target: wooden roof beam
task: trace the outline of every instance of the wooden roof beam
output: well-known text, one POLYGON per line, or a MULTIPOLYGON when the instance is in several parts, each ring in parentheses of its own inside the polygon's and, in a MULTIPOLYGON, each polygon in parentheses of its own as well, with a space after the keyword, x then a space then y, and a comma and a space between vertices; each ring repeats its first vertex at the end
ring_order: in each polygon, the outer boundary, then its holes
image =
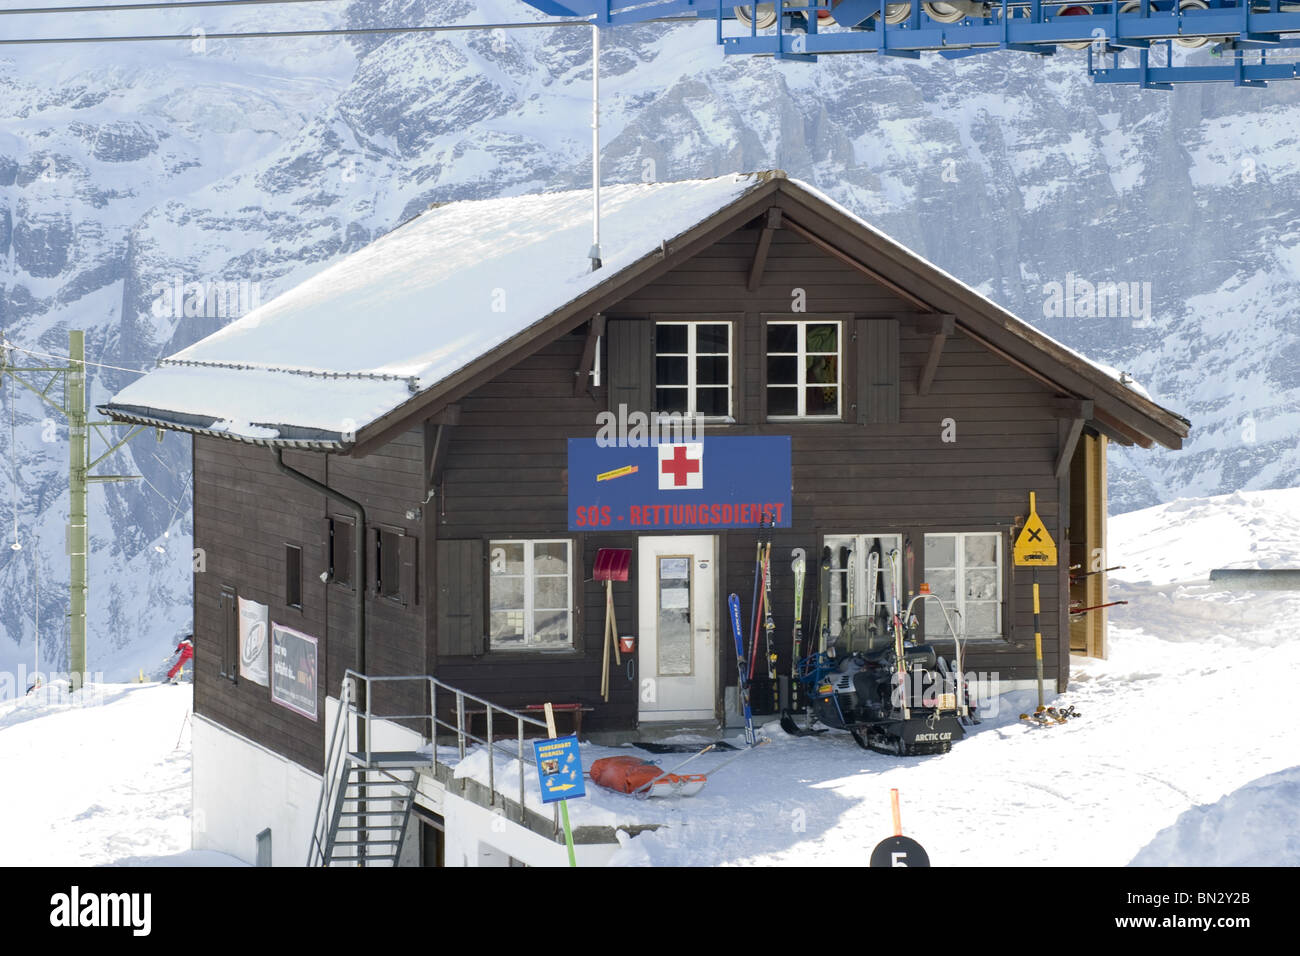
MULTIPOLYGON (((951 315, 942 315, 934 325, 928 354, 919 373, 917 389, 919 395, 927 395, 933 382, 944 346, 948 337, 955 329, 955 317, 951 315)), ((931 325, 931 322, 918 322, 918 326, 931 325)))
POLYGON ((932 313, 936 311, 931 305, 904 288, 818 235, 786 217, 784 221, 785 227, 843 263, 867 276, 875 282, 887 288, 901 298, 928 313, 932 313))
POLYGON ((752 292, 757 290, 761 282, 775 232, 782 224, 780 207, 773 206, 768 209, 760 232, 757 241, 747 280, 747 290, 752 292))
POLYGON ((1136 444, 1145 449, 1153 448, 1154 440, 1150 437, 1138 431, 1098 408, 1094 416, 1094 421, 1105 428, 1098 428, 1104 432, 1114 432, 1125 437, 1128 444, 1136 444))

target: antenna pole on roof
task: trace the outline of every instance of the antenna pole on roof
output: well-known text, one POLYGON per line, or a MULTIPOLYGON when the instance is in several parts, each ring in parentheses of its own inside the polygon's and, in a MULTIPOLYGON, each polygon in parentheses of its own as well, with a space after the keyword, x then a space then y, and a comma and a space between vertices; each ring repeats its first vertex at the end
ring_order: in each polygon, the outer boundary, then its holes
POLYGON ((600 28, 598 24, 592 23, 592 70, 593 74, 592 131, 593 166, 592 177, 593 205, 593 243, 588 255, 591 262, 591 272, 600 269, 602 265, 600 243, 600 167, 599 150, 600 146, 599 127, 599 78, 600 28))

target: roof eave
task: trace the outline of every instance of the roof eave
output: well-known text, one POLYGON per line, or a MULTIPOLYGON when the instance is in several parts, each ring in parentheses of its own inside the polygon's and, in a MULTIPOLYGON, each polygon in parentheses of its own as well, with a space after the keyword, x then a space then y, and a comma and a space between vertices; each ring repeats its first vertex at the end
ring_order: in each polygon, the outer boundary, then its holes
MULTIPOLYGON (((311 436, 304 435, 270 438, 242 435, 210 427, 216 422, 209 416, 189 416, 174 412, 130 406, 105 405, 97 406, 97 410, 118 422, 207 437, 267 448, 286 448, 325 453, 347 453, 352 443, 343 441, 340 433, 337 437, 325 437, 331 433, 324 432, 311 436)), ((268 428, 287 429, 282 425, 267 425, 268 428)))
POLYGON ((649 252, 576 298, 534 322, 530 326, 451 375, 417 394, 379 418, 359 428, 351 454, 359 458, 369 454, 428 414, 457 399, 462 392, 501 362, 515 359, 522 349, 535 344, 540 347, 548 340, 548 333, 564 334, 568 329, 626 297, 628 287, 639 280, 652 282, 657 267, 667 270, 670 262, 692 255, 713 240, 715 233, 725 234, 752 219, 788 179, 781 170, 753 174, 758 184, 715 213, 679 235, 664 239, 658 249, 649 252))
MULTIPOLYGON (((966 304, 971 311, 980 315, 1028 346, 1053 359, 1060 367, 1073 372, 1150 423, 1151 433, 1142 429, 1152 440, 1176 451, 1190 432, 1189 420, 1128 388, 1085 359, 1070 351, 1002 307, 956 280, 903 246, 873 229, 871 234, 882 241, 874 246, 894 263, 910 270, 931 285, 966 304)), ((787 180, 777 182, 778 191, 849 234, 861 230, 860 224, 841 210, 824 202, 816 195, 787 180)))

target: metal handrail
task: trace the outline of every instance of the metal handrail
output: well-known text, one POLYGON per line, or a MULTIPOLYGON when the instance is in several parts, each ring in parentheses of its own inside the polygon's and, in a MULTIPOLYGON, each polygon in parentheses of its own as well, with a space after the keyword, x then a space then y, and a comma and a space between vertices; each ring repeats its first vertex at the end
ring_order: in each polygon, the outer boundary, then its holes
POLYGON ((323 772, 323 782, 316 810, 312 844, 309 853, 308 866, 318 865, 324 861, 324 844, 329 830, 329 812, 336 792, 337 762, 346 752, 347 725, 346 716, 352 709, 352 685, 345 674, 340 693, 340 702, 330 734, 323 772), (342 739, 343 747, 338 746, 342 739))
MULTIPOLYGON (((549 732, 548 725, 544 721, 498 705, 488 700, 450 685, 429 675, 370 676, 348 669, 344 676, 345 693, 351 679, 356 679, 365 689, 365 709, 361 712, 350 694, 346 706, 340 701, 340 717, 345 711, 364 718, 362 731, 365 750, 355 750, 359 757, 364 752, 366 764, 371 764, 373 755, 369 728, 371 719, 391 720, 396 719, 429 721, 428 741, 432 750, 431 764, 436 768, 445 762, 439 760, 437 738, 440 729, 455 734, 459 761, 465 758, 469 743, 483 745, 488 751, 488 784, 491 806, 495 806, 498 791, 505 799, 505 790, 497 791, 494 753, 499 752, 517 763, 519 780, 518 797, 520 822, 524 822, 527 807, 526 800, 525 772, 527 764, 524 747, 525 724, 549 732), (416 714, 376 714, 373 710, 373 696, 370 692, 370 683, 390 683, 420 681, 427 685, 428 712, 416 714), (495 742, 494 726, 496 714, 514 722, 516 750, 512 751, 495 742), (486 737, 479 737, 472 732, 467 719, 466 702, 480 705, 486 713, 486 737), (454 695, 455 722, 438 717, 438 691, 454 695)), ((554 835, 561 833, 558 805, 552 811, 554 835)))

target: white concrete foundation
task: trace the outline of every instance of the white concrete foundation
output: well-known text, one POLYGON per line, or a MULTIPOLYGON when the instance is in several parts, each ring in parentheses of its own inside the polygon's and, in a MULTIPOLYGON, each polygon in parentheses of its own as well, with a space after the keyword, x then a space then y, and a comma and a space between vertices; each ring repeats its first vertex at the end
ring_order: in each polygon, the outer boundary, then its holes
POLYGON ((197 714, 193 719, 193 785, 192 836, 194 849, 213 850, 226 853, 252 865, 256 862, 258 832, 271 829, 271 863, 276 866, 304 866, 307 862, 316 805, 320 793, 321 778, 293 762, 197 714))

